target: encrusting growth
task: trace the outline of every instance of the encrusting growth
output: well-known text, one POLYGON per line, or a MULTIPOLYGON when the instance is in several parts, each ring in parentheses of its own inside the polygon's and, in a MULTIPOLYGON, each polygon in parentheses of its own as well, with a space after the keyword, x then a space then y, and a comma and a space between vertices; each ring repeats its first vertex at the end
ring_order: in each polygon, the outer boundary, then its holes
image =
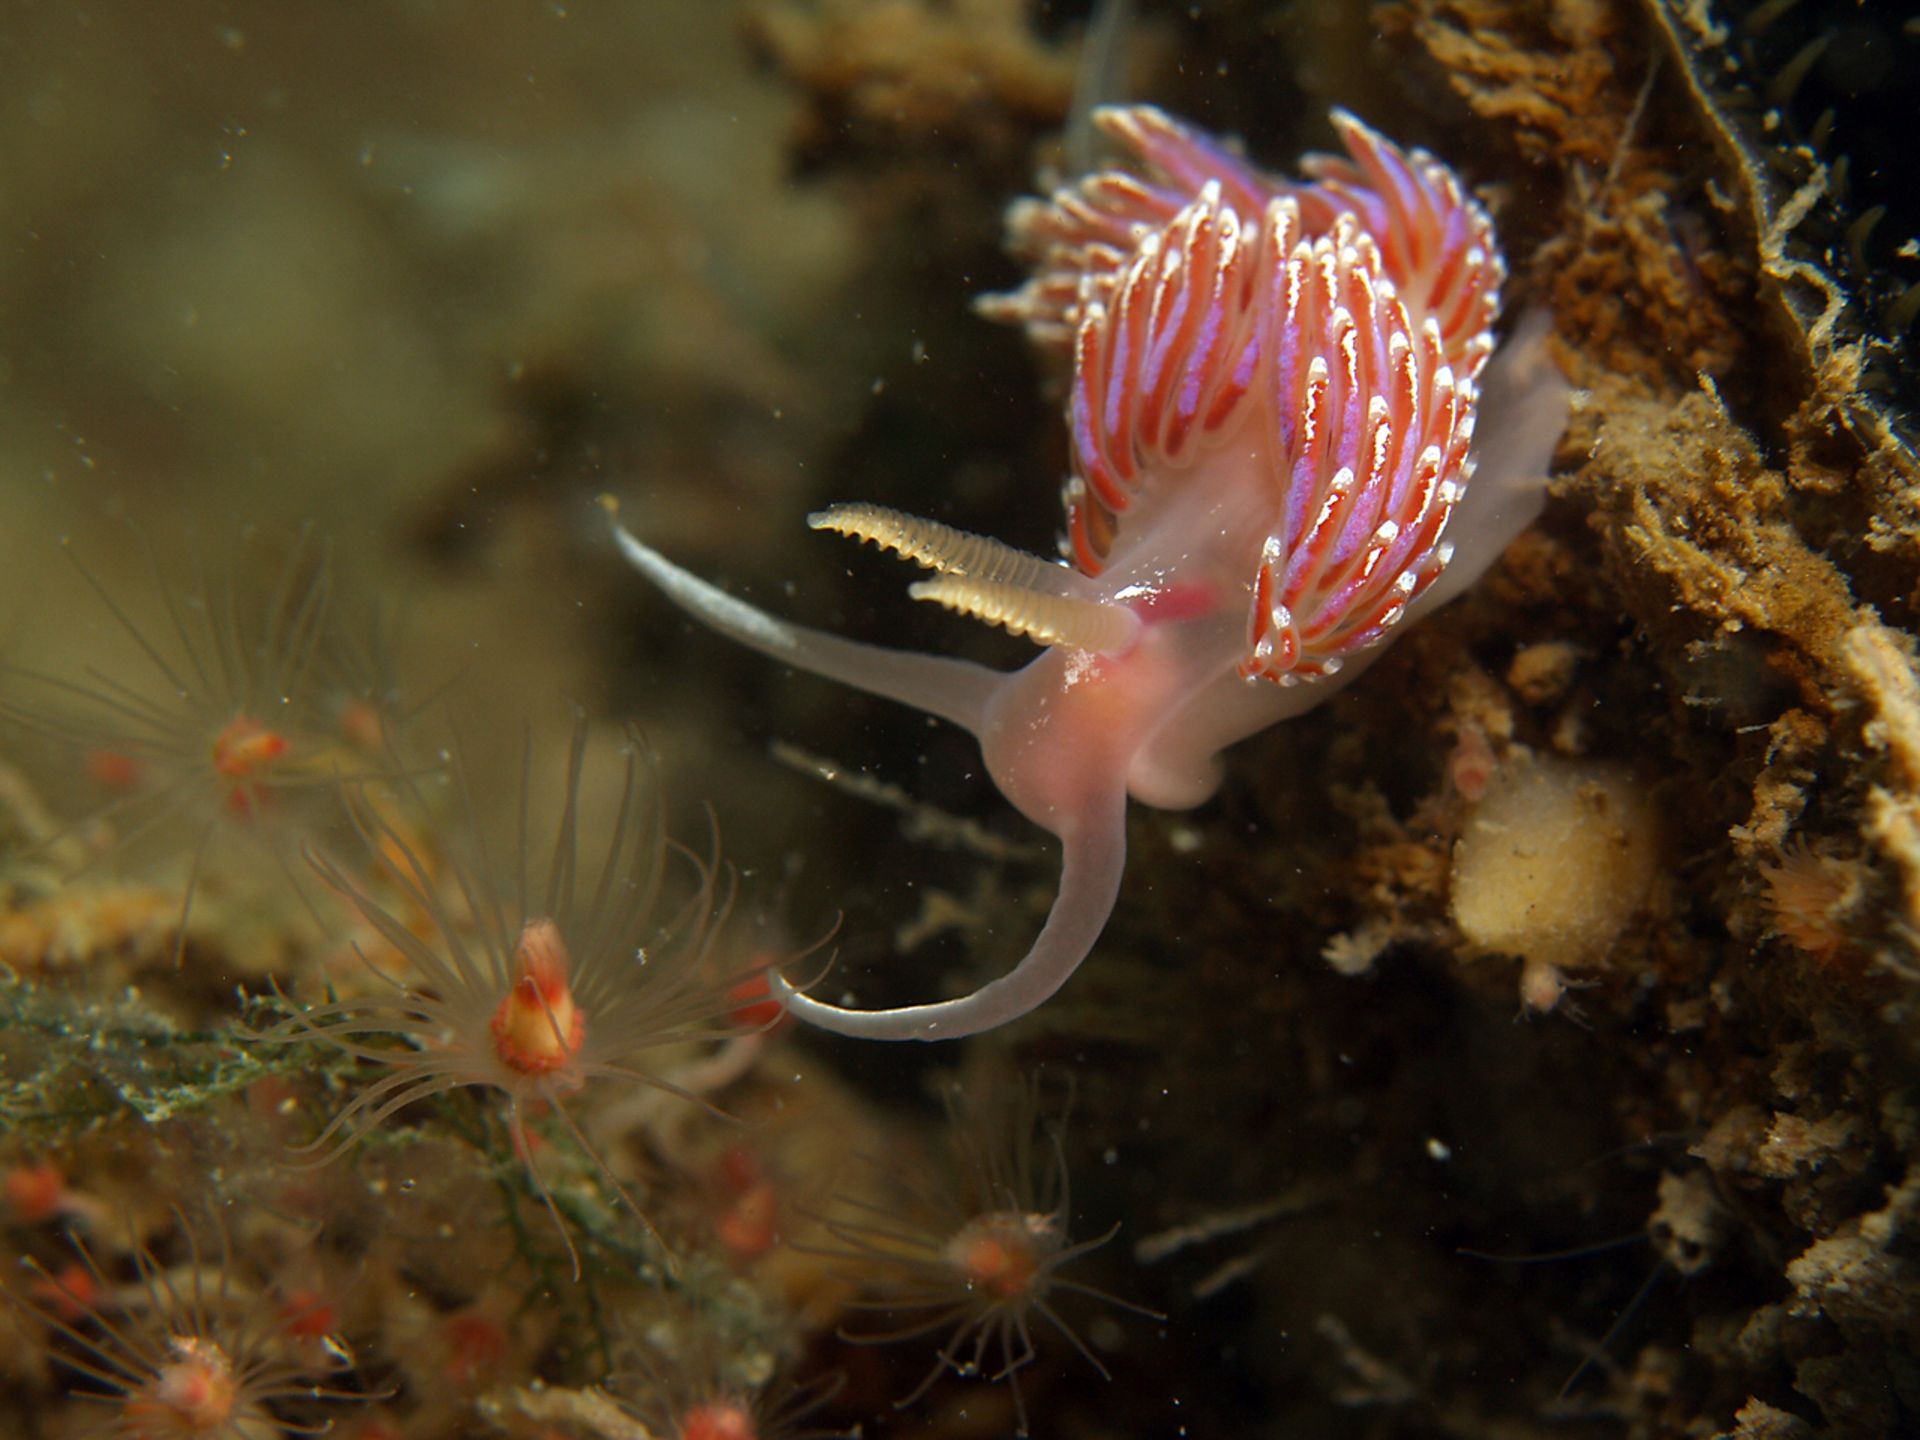
POLYGON ((809 523, 885 546, 938 573, 910 593, 1032 639, 1044 652, 1018 672, 868 646, 774 619, 689 574, 614 521, 623 554, 677 605, 716 630, 777 660, 922 710, 970 730, 1002 795, 1063 847, 1059 895, 1031 951, 1007 974, 958 999, 867 1012, 824 1002, 773 978, 792 1014, 834 1032, 874 1039, 950 1039, 987 1030, 1032 1011, 1062 986, 1098 940, 1122 883, 1127 798, 1170 809, 1197 806, 1218 787, 1223 747, 1317 704, 1362 669, 1399 624, 1464 590, 1536 515, 1568 407, 1568 389, 1545 355, 1545 321, 1530 317, 1489 364, 1504 269, 1487 214, 1439 160, 1397 147, 1343 111, 1332 118, 1349 157, 1308 156, 1304 182, 1270 175, 1149 106, 1097 111, 1096 121, 1139 168, 1098 174, 1013 211, 1013 243, 1035 269, 1023 290, 981 304, 1072 364, 1067 416, 1075 471, 1066 488, 1066 565, 870 505, 835 505, 809 523))
POLYGON ((462 763, 455 759, 458 798, 468 824, 463 849, 440 868, 361 791, 350 797, 356 825, 399 896, 396 903, 381 900, 382 885, 357 878, 324 856, 313 863, 407 967, 395 974, 361 952, 380 992, 311 1006, 271 1034, 275 1040, 319 1039, 387 1072, 356 1095, 306 1148, 329 1160, 357 1138, 413 1103, 463 1085, 487 1088, 505 1097, 510 1136, 579 1269, 579 1258, 528 1143, 527 1118, 537 1107, 548 1106, 631 1211, 646 1217, 586 1137, 564 1102, 595 1078, 648 1086, 701 1103, 646 1061, 650 1051, 738 1032, 736 987, 757 971, 716 973, 714 949, 731 907, 732 874, 714 858, 701 859, 668 843, 658 803, 642 793, 647 776, 643 743, 628 731, 617 812, 600 851, 583 859, 579 814, 588 732, 581 721, 569 747, 560 819, 542 865, 529 846, 531 755, 523 768, 513 861, 500 871, 488 859, 501 848, 481 836, 462 763), (664 922, 655 916, 671 852, 683 856, 696 874, 693 894, 664 922))

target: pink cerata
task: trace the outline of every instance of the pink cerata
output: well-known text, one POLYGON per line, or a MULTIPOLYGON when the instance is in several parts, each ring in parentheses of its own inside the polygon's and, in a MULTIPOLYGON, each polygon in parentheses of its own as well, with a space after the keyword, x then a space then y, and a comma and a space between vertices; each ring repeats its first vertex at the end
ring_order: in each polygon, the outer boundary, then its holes
POLYGON ((1124 870, 1126 799, 1176 809, 1204 802, 1220 784, 1222 748, 1319 703, 1357 673, 1401 623, 1437 607, 1472 583, 1539 511, 1570 394, 1545 352, 1546 319, 1529 316, 1495 357, 1493 332, 1505 269, 1486 213, 1449 169, 1423 151, 1404 152, 1344 111, 1331 117, 1349 158, 1309 155, 1299 182, 1264 173, 1215 140, 1145 106, 1097 111, 1097 125, 1136 159, 1137 169, 1091 175, 1011 214, 1013 246, 1034 265, 1025 287, 980 305, 1073 362, 1068 405, 1074 472, 1064 488, 1067 525, 1059 563, 877 505, 840 504, 809 517, 809 525, 880 544, 934 573, 909 593, 1031 638, 1043 652, 1017 672, 868 645, 780 621, 693 577, 614 523, 623 553, 679 606, 726 635, 783 662, 910 705, 970 730, 1002 795, 1063 846, 1060 890, 1033 948, 1009 973, 960 998, 879 1011, 844 1008, 782 985, 781 999, 798 1018, 850 1037, 935 1040, 973 1035, 1028 1013, 1058 991, 1096 943, 1114 906, 1124 870))

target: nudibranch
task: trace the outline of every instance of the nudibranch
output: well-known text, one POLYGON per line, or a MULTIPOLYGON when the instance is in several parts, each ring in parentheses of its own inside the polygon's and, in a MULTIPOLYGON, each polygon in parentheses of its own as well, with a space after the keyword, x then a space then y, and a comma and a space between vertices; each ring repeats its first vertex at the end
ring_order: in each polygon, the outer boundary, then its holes
POLYGON ((1003 796, 1062 845, 1060 889, 1035 944, 1010 972, 957 999, 872 1011, 841 1007, 783 985, 781 999, 797 1017, 836 1033, 875 1039, 953 1039, 989 1029, 1032 1011, 1061 987, 1096 943, 1116 901, 1124 867, 1126 798, 1167 809, 1197 806, 1218 788, 1222 748, 1323 701, 1373 657, 1396 627, 1464 590, 1540 510, 1548 464, 1565 424, 1570 392, 1545 353, 1545 319, 1524 321, 1495 358, 1493 335, 1504 268, 1488 215, 1450 170, 1424 151, 1403 151, 1343 111, 1331 117, 1348 157, 1307 156, 1302 182, 1262 173, 1220 143, 1144 106, 1099 110, 1095 122, 1137 162, 1015 207, 1012 243, 1035 267, 1023 289, 980 302, 989 316, 1023 324, 1035 344, 1072 361, 1067 410, 1073 461, 1061 562, 870 504, 839 504, 808 517, 810 526, 882 545, 933 573, 909 593, 1033 639, 1042 654, 1016 672, 863 644, 775 619, 681 569, 614 522, 624 555, 677 605, 716 630, 775 659, 936 715, 971 731, 1003 796))

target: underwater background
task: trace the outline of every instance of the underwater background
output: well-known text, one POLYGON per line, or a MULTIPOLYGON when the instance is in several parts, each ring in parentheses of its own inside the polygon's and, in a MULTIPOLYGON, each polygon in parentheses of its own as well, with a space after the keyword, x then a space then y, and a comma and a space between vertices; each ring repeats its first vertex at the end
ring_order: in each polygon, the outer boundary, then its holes
MULTIPOLYGON (((0 1435, 463 1437, 959 1437, 1888 1436, 1920 1430, 1920 469, 1914 460, 1920 197, 1905 139, 1920 108, 1920 22, 1910 5, 1689 0, 1412 0, 1102 5, 983 0, 58 4, 0 5, 0 1364, 0 1435), (1028 1018, 963 1043, 889 1046, 775 1023, 763 967, 876 1006, 963 992, 1010 967, 1048 912, 1054 854, 992 791, 968 736, 749 654, 683 619, 618 558, 599 497, 678 563, 765 608, 848 636, 1012 667, 1032 646, 903 601, 897 568, 805 526, 827 502, 868 499, 1052 554, 1069 454, 1060 376, 971 303, 1024 278, 1002 242, 1008 204, 1074 176, 1092 102, 1157 103, 1280 172, 1333 143, 1331 106, 1446 160, 1494 214, 1509 269, 1505 315, 1545 307, 1575 402, 1542 517, 1466 597, 1416 626, 1331 701, 1230 750, 1221 794, 1195 811, 1129 810, 1129 875, 1106 934, 1067 988, 1028 1018), (584 1088, 436 1064, 447 1032, 499 1037, 514 1021, 419 968, 446 952, 497 983, 575 868, 581 915, 667 999, 584 1088), (601 875, 660 892, 644 915, 592 893, 601 875)), ((536 1051, 565 1027, 554 991, 523 1010, 536 1051)))

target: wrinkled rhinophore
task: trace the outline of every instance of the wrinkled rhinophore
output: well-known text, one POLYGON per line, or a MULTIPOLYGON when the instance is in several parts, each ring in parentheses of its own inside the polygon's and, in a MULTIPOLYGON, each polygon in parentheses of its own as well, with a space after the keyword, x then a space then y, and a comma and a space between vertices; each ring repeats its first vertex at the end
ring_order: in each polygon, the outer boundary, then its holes
POLYGON ((1140 173, 1100 173, 1012 213, 1013 244, 1035 264, 1024 289, 982 302, 991 317, 1024 323, 1037 346, 1070 352, 1073 473, 1065 488, 1068 563, 1053 563, 938 524, 868 505, 835 505, 809 523, 890 548, 934 573, 909 593, 1033 638, 1044 653, 1016 673, 859 644, 770 618, 685 572, 616 525, 624 554, 678 604, 718 630, 777 659, 941 716, 975 733, 1001 793, 1063 844, 1061 890, 1035 946, 1010 973, 957 1000, 863 1012, 786 990, 793 1014, 837 1033, 884 1039, 946 1039, 987 1030, 1034 1009, 1062 985, 1102 933, 1123 876, 1126 796, 1170 809, 1198 805, 1218 787, 1222 747, 1319 703, 1361 668, 1397 624, 1460 593, 1539 511, 1546 467, 1566 421, 1567 388, 1544 354, 1545 323, 1526 323, 1489 365, 1503 267, 1486 213, 1433 156, 1402 151, 1344 112, 1332 120, 1351 157, 1308 156, 1305 182, 1270 176, 1152 107, 1099 111, 1098 124, 1139 159, 1140 173))

